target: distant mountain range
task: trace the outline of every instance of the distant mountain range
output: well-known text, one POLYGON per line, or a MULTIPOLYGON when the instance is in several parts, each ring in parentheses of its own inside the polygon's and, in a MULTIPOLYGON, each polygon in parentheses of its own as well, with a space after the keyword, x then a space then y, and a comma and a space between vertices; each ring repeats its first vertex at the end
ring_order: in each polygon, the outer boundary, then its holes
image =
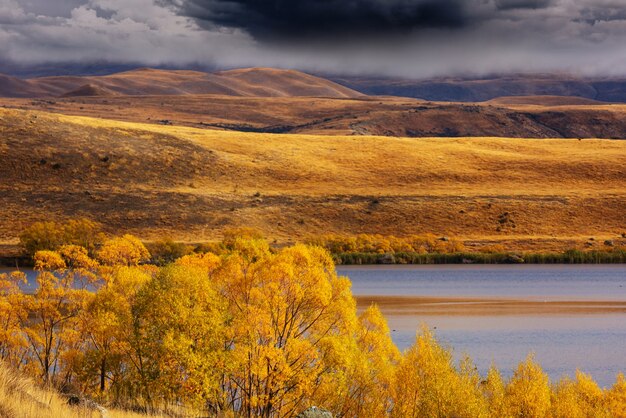
POLYGON ((215 94, 230 96, 259 97, 292 97, 313 96, 337 98, 353 98, 362 96, 361 93, 328 80, 297 71, 265 68, 251 68, 210 73, 182 70, 163 70, 144 68, 102 76, 56 76, 25 79, 0 74, 0 97, 25 97, 30 98, 92 96, 112 96, 121 95, 132 96, 165 95, 215 94))
MULTIPOLYGON (((353 98, 365 95, 410 97, 431 101, 469 102, 481 102, 503 97, 530 96, 549 96, 578 97, 603 102, 626 102, 626 78, 584 78, 558 74, 536 75, 512 75, 475 78, 437 78, 418 80, 394 78, 315 75, 307 74, 299 71, 268 68, 251 68, 214 72, 142 68, 115 72, 119 67, 107 67, 113 74, 100 75, 96 68, 82 68, 98 75, 74 75, 70 70, 64 75, 24 78, 24 69, 19 70, 20 77, 0 74, 0 97, 72 97, 76 96, 217 94, 232 96, 257 97, 298 97, 311 96, 337 98, 353 98)), ((34 74, 46 73, 46 69, 37 68, 34 74)))
POLYGON ((514 75, 479 78, 439 78, 419 80, 367 77, 344 77, 340 76, 330 77, 333 81, 368 95, 387 95, 418 98, 433 101, 474 102, 487 101, 498 97, 515 96, 574 96, 606 102, 626 102, 626 78, 585 79, 564 75, 514 75))

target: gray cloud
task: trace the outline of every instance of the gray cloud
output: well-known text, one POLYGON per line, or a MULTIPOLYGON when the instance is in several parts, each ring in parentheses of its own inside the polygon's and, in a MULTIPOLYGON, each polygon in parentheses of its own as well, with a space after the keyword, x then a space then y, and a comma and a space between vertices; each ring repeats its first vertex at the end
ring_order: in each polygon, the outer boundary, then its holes
POLYGON ((20 6, 24 11, 38 15, 41 15, 57 17, 70 17, 73 9, 85 3, 85 0, 20 0, 20 6))
POLYGON ((594 25, 601 22, 622 21, 626 20, 626 7, 623 5, 618 6, 616 5, 606 4, 603 6, 598 7, 598 5, 585 7, 580 10, 580 18, 576 19, 576 21, 585 22, 590 25, 594 25))
POLYGON ((408 77, 515 72, 571 71, 586 74, 626 74, 626 17, 622 0, 270 0, 266 1, 232 0, 0 0, 0 61, 28 65, 51 63, 82 64, 105 62, 120 64, 188 66, 193 65, 216 67, 275 66, 301 69, 307 71, 394 75, 408 77))
POLYGON ((546 8, 552 4, 552 0, 496 0, 495 2, 497 9, 502 10, 525 9, 535 9, 546 8))
POLYGON ((212 26, 222 26, 238 28, 245 30, 255 37, 264 40, 278 40, 312 38, 332 38, 340 36, 391 34, 401 33, 420 28, 458 28, 468 23, 469 17, 465 7, 467 1, 459 0, 355 0, 351 1, 339 0, 268 0, 264 1, 252 0, 190 0, 181 2, 174 0, 169 3, 177 6, 180 13, 212 26))

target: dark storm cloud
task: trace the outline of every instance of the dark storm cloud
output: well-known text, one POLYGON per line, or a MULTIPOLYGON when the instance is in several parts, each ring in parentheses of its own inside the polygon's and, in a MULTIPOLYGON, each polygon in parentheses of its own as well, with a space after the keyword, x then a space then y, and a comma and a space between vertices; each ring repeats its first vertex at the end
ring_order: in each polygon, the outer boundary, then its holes
POLYGON ((0 0, 0 62, 25 66, 106 63, 129 65, 188 67, 192 65, 225 68, 260 66, 291 68, 314 72, 365 74, 418 77, 516 72, 568 71, 596 75, 626 75, 626 0, 0 0))
POLYGON ((396 34, 424 28, 459 28, 468 24, 467 1, 459 0, 278 0, 189 0, 182 3, 180 9, 181 13, 209 25, 216 25, 242 29, 259 39, 285 40, 292 38, 329 38, 335 36, 373 34, 396 34))
POLYGON ((496 0, 495 4, 498 10, 503 10, 526 9, 536 9, 548 7, 552 4, 552 0, 496 0))
POLYGON ((594 25, 600 22, 622 21, 626 21, 626 7, 622 6, 618 7, 612 7, 608 6, 602 7, 588 7, 582 8, 580 12, 580 18, 575 20, 581 22, 585 22, 590 25, 594 25))

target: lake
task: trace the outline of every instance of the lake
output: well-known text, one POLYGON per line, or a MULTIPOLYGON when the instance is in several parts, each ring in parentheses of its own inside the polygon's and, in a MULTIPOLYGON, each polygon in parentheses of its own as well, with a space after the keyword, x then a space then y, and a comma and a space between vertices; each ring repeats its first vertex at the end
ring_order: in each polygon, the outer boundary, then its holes
POLYGON ((376 302, 388 320, 394 342, 403 350, 413 343, 417 329, 422 323, 433 329, 440 342, 452 348, 457 359, 464 354, 470 355, 483 375, 493 362, 507 377, 527 354, 533 352, 537 360, 553 380, 566 375, 573 376, 577 368, 592 375, 601 386, 611 386, 618 371, 626 371, 626 265, 430 265, 426 266, 338 266, 339 274, 350 277, 360 310, 376 302))

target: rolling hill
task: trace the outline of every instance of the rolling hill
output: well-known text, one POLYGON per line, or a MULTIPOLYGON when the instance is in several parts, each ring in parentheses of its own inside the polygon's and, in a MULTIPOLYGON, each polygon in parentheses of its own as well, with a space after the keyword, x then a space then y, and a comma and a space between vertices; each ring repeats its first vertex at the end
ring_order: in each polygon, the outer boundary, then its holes
POLYGON ((314 96, 339 98, 358 97, 362 94, 333 82, 297 71, 265 68, 255 68, 209 73, 181 70, 160 70, 144 68, 103 76, 60 76, 23 79, 0 75, 0 95, 4 97, 20 97, 37 98, 46 97, 77 96, 86 85, 91 87, 83 93, 87 96, 101 95, 97 92, 111 92, 115 94, 136 96, 159 95, 216 94, 234 96, 281 97, 304 96, 314 96))
POLYGON ((91 84, 86 84, 81 86, 74 90, 68 92, 62 95, 63 98, 70 97, 90 97, 94 96, 101 97, 105 97, 119 95, 110 89, 91 84))
POLYGON ((35 84, 28 81, 2 74, 0 74, 0 97, 39 97, 45 95, 46 92, 42 90, 35 84))
POLYGON ((417 99, 390 97, 325 98, 297 97, 249 97, 214 95, 122 96, 111 91, 93 90, 101 88, 90 85, 82 87, 70 97, 51 99, 0 99, 0 106, 137 122, 186 126, 199 128, 268 133, 316 134, 331 135, 368 135, 414 137, 435 137, 490 136, 528 138, 626 138, 626 105, 604 104, 586 99, 567 97, 517 97, 496 99, 490 102, 474 104, 425 102, 417 99))
POLYGON ((194 242, 218 238, 226 228, 238 226, 256 227, 279 243, 325 232, 354 234, 367 233, 402 235, 428 232, 462 238, 472 247, 501 242, 513 249, 560 249, 583 245, 591 236, 596 238, 590 245, 601 245, 603 239, 621 240, 620 235, 626 232, 626 141, 591 140, 484 138, 396 138, 369 136, 284 135, 236 132, 124 122, 41 112, 0 108, 0 204, 2 208, 0 242, 15 243, 20 230, 35 221, 84 216, 101 221, 110 232, 130 231, 148 240, 168 236, 178 240, 194 242))
MULTIPOLYGON (((269 133, 367 135, 413 137, 478 137, 489 136, 523 138, 595 138, 626 139, 626 105, 611 104, 576 96, 506 96, 479 103, 429 102, 419 99, 389 96, 367 96, 328 80, 297 71, 266 68, 250 68, 210 73, 182 70, 160 70, 144 68, 102 76, 61 76, 21 79, 5 76, 0 79, 0 106, 121 120, 224 130, 269 133)), ((543 92, 541 83, 554 83, 559 80, 547 76, 540 80, 527 79, 527 88, 492 90, 514 94, 543 92)), ((466 81, 453 79, 445 82, 478 84, 492 88, 494 80, 466 81)), ((579 91, 560 89, 561 93, 579 94, 579 91)), ((516 81, 497 79, 499 83, 516 81)))
POLYGON ((552 107, 561 106, 592 106, 607 105, 608 103, 582 97, 572 96, 535 95, 537 96, 504 96, 489 100, 485 103, 496 106, 517 106, 521 105, 540 106, 548 106, 552 107))

